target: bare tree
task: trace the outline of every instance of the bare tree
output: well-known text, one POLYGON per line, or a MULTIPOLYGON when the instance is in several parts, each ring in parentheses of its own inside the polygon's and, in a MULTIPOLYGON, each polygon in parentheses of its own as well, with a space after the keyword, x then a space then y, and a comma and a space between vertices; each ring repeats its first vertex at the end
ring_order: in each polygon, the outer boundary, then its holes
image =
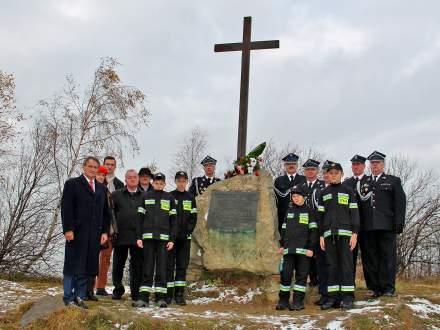
POLYGON ((399 274, 409 277, 416 277, 440 275, 440 183, 438 175, 432 170, 425 170, 418 168, 417 163, 411 161, 408 157, 401 155, 391 157, 387 164, 388 172, 401 178, 407 197, 406 225, 404 231, 398 238, 397 261, 399 274))
MULTIPOLYGON (((320 161, 324 161, 324 154, 316 148, 312 146, 301 146, 293 145, 289 143, 280 148, 277 147, 271 139, 266 145, 266 148, 263 154, 263 168, 271 174, 274 178, 283 174, 284 173, 283 164, 282 158, 291 152, 297 154, 299 157, 299 163, 303 162, 310 158, 320 161)), ((302 168, 299 166, 299 172, 302 173, 302 168)))
POLYGON ((14 125, 23 118, 22 117, 21 114, 17 113, 15 103, 15 80, 13 75, 4 72, 0 70, 0 146, 0 155, 4 155, 7 150, 5 144, 13 137, 14 133, 14 125))
MULTIPOLYGON (((60 209, 63 185, 67 179, 79 173, 82 161, 89 154, 100 156, 110 153, 122 159, 122 152, 128 148, 132 152, 136 152, 138 147, 135 135, 138 129, 147 125, 150 115, 145 106, 145 94, 137 88, 123 84, 116 70, 118 64, 113 58, 104 58, 95 71, 91 83, 82 95, 78 92, 79 87, 71 76, 67 76, 67 87, 50 101, 41 101, 39 109, 41 116, 35 124, 35 129, 31 132, 31 136, 38 134, 40 143, 34 143, 34 149, 28 150, 26 154, 38 154, 37 148, 45 151, 45 156, 40 159, 46 170, 36 173, 39 168, 35 166, 28 169, 31 173, 30 177, 41 177, 44 187, 49 193, 37 195, 42 199, 38 202, 48 208, 44 213, 38 213, 40 217, 38 222, 45 227, 40 227, 38 243, 31 254, 20 263, 19 268, 22 272, 35 271, 46 259, 54 244, 60 243, 60 209)), ((7 208, 2 207, 1 212, 2 216, 10 209, 22 207, 27 212, 32 204, 23 203, 23 198, 12 199, 7 208)), ((28 218, 13 219, 3 217, 4 227, 9 228, 12 221, 23 223, 24 228, 28 228, 27 224, 35 220, 37 216, 33 215, 28 218)), ((14 182, 20 182, 23 178, 22 168, 27 162, 18 163, 17 171, 11 176, 14 182)), ((20 252, 10 248, 3 251, 3 259, 0 259, 0 264, 5 262, 20 252)), ((0 246, 6 246, 6 237, 2 233, 0 246)), ((8 191, 16 191, 10 187, 8 191)))
POLYGON ((175 153, 174 161, 174 165, 171 171, 173 173, 179 170, 187 171, 189 178, 193 178, 200 173, 200 168, 199 164, 202 159, 205 155, 206 150, 208 145, 207 138, 207 132, 198 127, 194 127, 193 129, 182 138, 182 142, 175 153))

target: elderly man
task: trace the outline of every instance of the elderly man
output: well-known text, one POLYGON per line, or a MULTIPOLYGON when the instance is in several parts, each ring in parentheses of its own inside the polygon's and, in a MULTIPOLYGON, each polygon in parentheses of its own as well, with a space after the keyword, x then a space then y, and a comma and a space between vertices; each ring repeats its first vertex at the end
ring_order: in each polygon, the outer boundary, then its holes
POLYGON ((207 155, 201 162, 204 170, 204 175, 199 177, 193 178, 189 191, 195 197, 202 194, 210 185, 216 182, 220 181, 220 179, 215 177, 215 171, 217 160, 207 155))
POLYGON ((128 254, 130 252, 130 288, 132 300, 137 301, 142 272, 142 250, 136 244, 137 239, 136 232, 138 220, 138 216, 137 212, 138 206, 142 203, 143 193, 138 187, 139 181, 139 177, 136 170, 132 169, 126 172, 125 177, 125 188, 113 192, 111 196, 113 203, 115 219, 117 224, 118 234, 116 238, 113 242, 113 266, 112 277, 114 288, 112 296, 113 299, 120 299, 125 291, 122 281, 124 269, 128 254))
POLYGON ((78 306, 86 309, 87 305, 83 301, 86 297, 88 284, 91 277, 98 275, 98 266, 100 246, 108 240, 110 214, 107 197, 107 188, 95 180, 99 166, 99 162, 97 158, 90 156, 83 161, 83 174, 78 177, 67 180, 64 186, 61 207, 61 213, 63 233, 66 238, 64 268, 63 273, 64 301, 67 306, 78 306))
POLYGON ((363 264, 369 276, 369 289, 373 291, 372 297, 376 298, 380 296, 395 296, 396 260, 396 235, 402 233, 405 221, 406 203, 406 196, 402 186, 400 178, 384 173, 385 161, 385 154, 375 151, 368 156, 370 164, 371 174, 360 187, 360 205, 363 216, 363 221, 362 225, 365 255, 362 250, 363 264))
POLYGON ((276 178, 274 183, 274 187, 276 196, 278 215, 278 229, 281 234, 281 227, 284 221, 285 215, 290 202, 290 189, 296 185, 300 185, 306 181, 305 177, 297 173, 299 156, 293 153, 290 153, 283 158, 285 174, 276 178))

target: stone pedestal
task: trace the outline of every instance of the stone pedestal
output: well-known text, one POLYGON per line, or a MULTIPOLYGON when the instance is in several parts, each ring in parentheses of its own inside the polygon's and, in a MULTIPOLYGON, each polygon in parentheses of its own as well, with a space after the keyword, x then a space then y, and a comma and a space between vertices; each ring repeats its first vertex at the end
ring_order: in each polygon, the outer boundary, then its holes
POLYGON ((189 279, 195 280, 205 272, 210 273, 228 272, 233 273, 249 273, 253 275, 268 277, 278 273, 281 256, 277 253, 279 236, 277 230, 277 215, 272 176, 260 171, 260 176, 250 175, 240 175, 211 185, 202 195, 197 197, 198 221, 193 237, 189 275, 189 279), (228 197, 228 191, 231 199, 241 195, 239 202, 220 204, 219 197, 228 197), (222 218, 222 210, 218 205, 231 205, 232 210, 225 206, 224 213, 225 218, 222 218), (215 214, 210 217, 210 208, 215 214), (244 192, 244 194, 234 194, 237 192, 244 192), (245 194, 253 191, 255 194, 245 194), (249 211, 249 206, 255 207, 249 211), (245 225, 239 220, 246 221, 245 225), (255 204, 256 196, 258 200, 255 204))

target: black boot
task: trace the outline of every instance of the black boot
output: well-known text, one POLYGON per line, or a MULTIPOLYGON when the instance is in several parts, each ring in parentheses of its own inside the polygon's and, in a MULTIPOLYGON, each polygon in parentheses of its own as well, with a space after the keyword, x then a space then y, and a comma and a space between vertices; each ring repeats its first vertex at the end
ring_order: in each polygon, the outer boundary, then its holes
POLYGON ((147 292, 143 292, 139 294, 139 299, 136 301, 132 303, 132 306, 137 308, 148 307, 149 307, 149 295, 151 295, 147 292))
POLYGON ((320 306, 321 306, 327 302, 328 298, 328 296, 326 295, 321 295, 320 299, 314 302, 315 305, 320 306))
POLYGON ((87 299, 84 300, 88 300, 93 301, 98 301, 98 299, 94 293, 94 292, 93 288, 90 288, 87 293, 87 299))
POLYGON ((184 296, 184 292, 185 288, 183 287, 177 287, 175 288, 174 299, 176 304, 182 306, 186 305, 186 301, 184 296))
POLYGON ((168 288, 167 289, 167 294, 165 298, 166 303, 169 305, 172 303, 172 299, 175 291, 175 289, 171 287, 170 287, 168 288))
POLYGON ((294 311, 298 311, 304 309, 304 298, 305 294, 303 292, 295 291, 293 295, 293 303, 289 305, 289 310, 294 311))
POLYGON ((276 310, 284 310, 288 308, 289 308, 289 299, 290 293, 288 292, 280 291, 279 296, 279 300, 276 306, 276 310))
POLYGON ((329 297, 326 301, 326 302, 321 305, 321 309, 323 310, 327 310, 335 307, 336 305, 336 301, 334 297, 329 297))
POLYGON ((345 310, 352 309, 354 305, 354 300, 352 296, 344 296, 342 301, 340 305, 341 308, 345 310))

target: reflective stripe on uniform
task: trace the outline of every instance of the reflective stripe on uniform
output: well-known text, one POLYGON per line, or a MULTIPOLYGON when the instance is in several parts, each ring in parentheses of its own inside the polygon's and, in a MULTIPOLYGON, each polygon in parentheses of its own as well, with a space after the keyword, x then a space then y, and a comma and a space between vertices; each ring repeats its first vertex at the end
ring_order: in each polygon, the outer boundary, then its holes
POLYGON ((171 209, 169 212, 170 215, 176 215, 177 213, 176 209, 171 209))
POLYGON ((186 281, 175 281, 175 287, 185 287, 186 285, 186 281))
POLYGON ((160 240, 169 240, 169 235, 165 234, 160 234, 160 240))
POLYGON ((325 210, 324 206, 318 206, 318 211, 321 212, 325 212, 325 210))
POLYGON ((353 292, 355 291, 355 287, 353 286, 341 286, 340 289, 341 292, 353 292))
POLYGON ((286 292, 290 292, 291 287, 289 286, 280 285, 280 291, 286 292))
POLYGON ((327 290, 330 294, 330 292, 338 292, 340 289, 339 285, 332 285, 334 286, 329 286, 328 285, 327 290))
POLYGON ((198 210, 196 209, 198 208, 194 208, 192 209, 191 210, 191 214, 196 214, 198 210))
POLYGON ((349 197, 349 195, 345 193, 338 193, 338 203, 344 205, 348 205, 349 197))
POLYGON ((152 239, 153 237, 153 233, 145 233, 142 235, 142 239, 152 239))
POLYGON ((284 223, 282 225, 282 229, 286 229, 287 225, 288 224, 284 223))
POLYGON ((167 282, 167 288, 174 288, 175 287, 175 283, 173 282, 167 282))
POLYGON ((350 203, 349 206, 350 209, 357 209, 358 207, 357 203, 350 203))
POLYGON ((327 194, 323 196, 323 201, 326 201, 332 199, 332 194, 327 194))
POLYGON ((167 291, 167 288, 159 287, 155 287, 154 290, 156 293, 165 293, 166 295, 167 291))
POLYGON ((296 248, 296 249, 295 253, 297 254, 306 255, 307 250, 302 248, 296 248))
POLYGON ((294 291, 297 291, 306 292, 306 287, 304 286, 299 285, 295 284, 293 288, 294 291))
POLYGON ((328 230, 323 233, 324 238, 325 238, 331 235, 331 230, 328 230))
POLYGON ((147 213, 146 212, 146 210, 142 207, 138 207, 137 212, 143 214, 147 213))
POLYGON ((148 199, 146 200, 145 201, 145 205, 154 205, 155 204, 155 200, 153 199, 148 199))
POLYGON ((288 254, 288 250, 290 249, 286 248, 285 248, 283 252, 284 255, 287 255, 288 254))
POLYGON ((141 293, 146 292, 153 293, 154 291, 152 287, 146 286, 142 286, 139 288, 139 292, 141 293))
POLYGON ((309 229, 318 228, 318 226, 316 222, 310 222, 309 225, 309 229))
POLYGON ((192 235, 188 235, 187 239, 190 240, 192 239, 192 235))
POLYGON ((341 236, 352 236, 352 231, 348 230, 339 229, 338 231, 338 235, 341 236))
POLYGON ((299 216, 299 223, 304 224, 308 224, 309 220, 309 216, 308 213, 300 213, 299 216))
POLYGON ((294 217, 294 213, 288 213, 287 216, 288 219, 290 219, 294 217))

